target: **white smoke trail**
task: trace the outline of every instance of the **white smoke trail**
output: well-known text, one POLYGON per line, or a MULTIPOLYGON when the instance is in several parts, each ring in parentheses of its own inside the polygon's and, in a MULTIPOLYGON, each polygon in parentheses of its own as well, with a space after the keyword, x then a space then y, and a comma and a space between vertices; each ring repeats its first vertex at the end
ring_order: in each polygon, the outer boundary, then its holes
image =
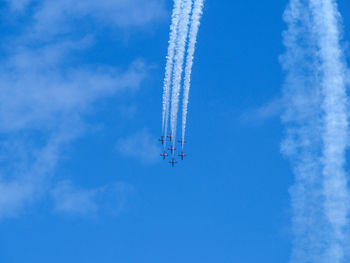
POLYGON ((346 109, 348 101, 346 91, 346 79, 345 75, 346 69, 344 62, 343 52, 340 46, 339 14, 335 0, 310 0, 310 6, 314 16, 316 34, 318 35, 319 55, 322 62, 321 69, 323 73, 321 86, 324 98, 322 108, 325 113, 323 136, 323 156, 322 160, 323 170, 323 194, 325 198, 325 204, 324 211, 332 230, 329 247, 326 253, 326 259, 329 262, 341 262, 344 255, 344 250, 343 252, 345 237, 343 233, 347 224, 348 208, 348 201, 347 178, 344 170, 345 160, 345 152, 347 147, 348 119, 346 109))
POLYGON ((187 54, 186 63, 184 83, 184 88, 182 116, 182 150, 184 145, 186 128, 187 116, 189 98, 189 94, 191 82, 191 78, 193 62, 194 57, 195 49, 200 22, 203 11, 204 0, 195 0, 193 8, 192 15, 190 30, 189 35, 189 41, 187 54))
POLYGON ((284 36, 287 52, 283 58, 283 64, 288 73, 284 91, 287 104, 287 110, 283 118, 287 126, 287 137, 282 148, 286 154, 290 156, 294 165, 296 180, 295 186, 291 189, 295 240, 292 262, 299 263, 338 263, 345 262, 345 238, 344 231, 348 224, 348 198, 347 181, 344 169, 347 141, 348 126, 346 109, 348 101, 345 88, 345 76, 346 68, 343 52, 340 46, 340 16, 337 10, 337 3, 333 0, 291 0, 290 5, 285 14, 285 19, 289 27, 284 36))
POLYGON ((181 4, 182 0, 174 0, 174 5, 172 15, 172 22, 170 28, 169 44, 168 49, 168 53, 166 58, 167 60, 166 65, 164 82, 163 87, 163 100, 162 123, 162 131, 164 136, 167 136, 167 129, 169 114, 170 92, 171 80, 171 76, 173 69, 173 65, 175 52, 175 48, 177 36, 177 31, 180 18, 181 8, 181 4))
POLYGON ((188 32, 189 23, 192 6, 192 0, 183 0, 183 7, 181 12, 181 16, 179 24, 178 35, 176 46, 176 52, 174 69, 173 74, 172 96, 171 99, 171 125, 172 143, 175 147, 176 137, 176 131, 179 100, 181 85, 182 76, 186 43, 188 32))

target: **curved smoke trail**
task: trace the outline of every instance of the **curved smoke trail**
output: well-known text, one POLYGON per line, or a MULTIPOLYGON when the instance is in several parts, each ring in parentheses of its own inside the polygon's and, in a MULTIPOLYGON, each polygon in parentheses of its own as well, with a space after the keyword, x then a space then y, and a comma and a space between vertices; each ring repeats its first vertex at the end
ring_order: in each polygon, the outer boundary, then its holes
POLYGON ((340 46, 340 17, 335 0, 292 0, 285 14, 285 20, 289 26, 284 35, 284 41, 287 51, 283 58, 283 64, 287 74, 286 84, 284 90, 285 99, 288 103, 283 119, 287 126, 287 137, 282 147, 283 151, 291 158, 294 168, 296 181, 291 191, 293 214, 293 225, 295 234, 294 249, 292 256, 292 263, 308 263, 312 262, 323 263, 338 263, 345 262, 345 249, 346 243, 344 231, 348 225, 348 199, 347 178, 344 170, 347 141, 348 125, 346 108, 348 101, 346 93, 345 75, 346 69, 344 54, 340 46))
POLYGON ((162 131, 164 136, 167 136, 167 129, 169 114, 170 91, 171 81, 171 76, 173 69, 173 65, 175 52, 175 48, 177 35, 177 30, 180 18, 181 8, 181 0, 175 0, 172 15, 172 22, 170 27, 170 31, 168 51, 167 58, 163 88, 163 100, 162 123, 162 131))
POLYGON ((197 37, 201 18, 203 11, 204 0, 195 0, 192 13, 191 26, 190 25, 189 39, 188 50, 187 54, 186 63, 184 83, 184 88, 182 116, 182 149, 183 149, 185 138, 186 127, 188 107, 189 98, 189 94, 191 82, 191 78, 192 70, 195 48, 197 41, 197 37))
POLYGON ((188 31, 190 16, 192 5, 192 0, 183 0, 183 7, 181 12, 181 16, 179 24, 178 35, 176 46, 176 52, 174 69, 173 74, 172 96, 171 101, 171 125, 172 143, 175 147, 176 137, 176 132, 178 109, 180 92, 183 68, 185 50, 186 46, 186 42, 188 34, 188 31))

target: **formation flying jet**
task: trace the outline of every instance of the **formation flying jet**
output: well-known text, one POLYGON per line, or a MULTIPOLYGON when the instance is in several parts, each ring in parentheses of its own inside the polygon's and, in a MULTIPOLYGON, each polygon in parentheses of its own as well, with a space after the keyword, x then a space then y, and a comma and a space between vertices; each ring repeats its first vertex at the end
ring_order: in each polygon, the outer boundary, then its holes
MULTIPOLYGON (((168 151, 170 151, 169 155, 166 150, 162 151, 164 152, 159 155, 163 158, 164 161, 170 154, 172 155, 172 159, 169 162, 174 168, 176 163, 178 163, 175 158, 176 149, 175 146, 175 138, 174 141, 172 135, 167 135, 169 136, 162 136, 157 140, 159 141, 164 145, 164 149, 167 141, 168 141, 168 138, 172 144, 168 149, 168 151)), ((188 156, 182 151, 176 156, 179 156, 183 161, 186 156, 188 156)), ((178 140, 177 142, 183 145, 183 144, 187 142, 184 140, 178 140)))
POLYGON ((180 156, 182 161, 183 159, 184 161, 184 157, 188 156, 185 154, 184 153, 182 150, 181 154, 178 154, 179 158, 180 156))
POLYGON ((157 140, 160 141, 162 144, 163 146, 164 144, 167 140, 164 136, 161 136, 161 138, 157 140))
POLYGON ((174 154, 176 150, 176 148, 175 147, 171 147, 167 149, 172 153, 170 154, 174 154))
POLYGON ((165 150, 162 154, 159 155, 163 157, 163 160, 165 160, 165 158, 169 156, 168 155, 166 152, 165 150))
POLYGON ((172 166, 172 167, 176 166, 174 165, 178 163, 177 162, 174 157, 171 162, 170 160, 169 162, 172 166))

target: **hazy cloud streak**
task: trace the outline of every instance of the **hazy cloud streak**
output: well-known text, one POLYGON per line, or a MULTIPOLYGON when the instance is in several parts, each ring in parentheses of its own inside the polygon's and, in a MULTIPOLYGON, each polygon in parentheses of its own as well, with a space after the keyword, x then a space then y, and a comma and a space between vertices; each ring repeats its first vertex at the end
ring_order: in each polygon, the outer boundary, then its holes
MULTIPOLYGON (((85 1, 16 0, 8 1, 10 9, 4 6, 4 23, 10 17, 20 17, 25 23, 15 23, 17 34, 9 34, 4 36, 2 64, 0 71, 0 83, 1 87, 0 100, 0 193, 0 218, 16 216, 32 205, 45 199, 53 186, 53 176, 66 148, 79 136, 86 132, 89 125, 86 116, 97 111, 93 108, 97 101, 138 89, 147 75, 147 68, 143 62, 136 60, 129 65, 113 66, 90 63, 84 57, 84 62, 80 60, 87 48, 98 44, 93 35, 97 28, 104 26, 113 26, 118 30, 131 27, 141 28, 157 20, 165 13, 162 0, 155 0, 85 1), (86 21, 90 26, 83 30, 77 29, 76 24, 83 25, 86 21)), ((82 196, 91 196, 87 192, 81 189, 82 196)), ((55 198, 59 200, 58 196, 56 192, 55 198)), ((61 212, 68 210, 61 208, 61 212)))
POLYGON ((85 189, 74 186, 71 181, 66 180, 58 183, 51 192, 55 207, 54 211, 59 214, 74 216, 84 216, 95 217, 102 213, 113 214, 118 214, 124 207, 126 203, 126 199, 135 191, 133 187, 127 184, 120 182, 105 186, 91 189, 85 189))
POLYGON ((160 150, 158 146, 155 142, 155 138, 145 129, 131 136, 125 137, 127 138, 122 138, 117 142, 116 149, 124 156, 137 158, 140 162, 144 163, 151 164, 155 163, 159 161, 159 154, 160 150))
POLYGON ((348 118, 346 109, 348 101, 345 90, 346 82, 345 72, 346 68, 343 52, 340 46, 340 16, 337 10, 336 2, 332 0, 292 0, 285 14, 285 20, 289 26, 284 35, 284 41, 287 51, 282 60, 287 76, 284 92, 285 99, 288 103, 283 119, 287 128, 287 137, 282 146, 284 153, 290 157, 294 167, 296 181, 291 190, 295 239, 292 261, 297 263, 322 262, 340 263, 345 261, 345 229, 348 224, 348 198, 347 181, 344 169, 348 129, 348 118))

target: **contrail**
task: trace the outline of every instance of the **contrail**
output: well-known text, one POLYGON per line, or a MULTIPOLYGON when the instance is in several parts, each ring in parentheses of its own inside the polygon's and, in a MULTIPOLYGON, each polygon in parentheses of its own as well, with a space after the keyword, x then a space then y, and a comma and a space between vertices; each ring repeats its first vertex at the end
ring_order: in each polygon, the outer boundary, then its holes
POLYGON ((345 232, 348 225, 348 207, 349 195, 347 187, 347 178, 344 170, 345 160, 345 153, 347 145, 348 123, 346 85, 346 65, 343 51, 340 45, 341 37, 340 29, 341 21, 336 2, 332 0, 291 0, 284 17, 289 29, 284 33, 284 41, 287 51, 282 60, 287 76, 284 94, 287 108, 283 118, 287 128, 287 137, 282 146, 283 152, 291 158, 295 173, 296 181, 291 190, 293 217, 293 226, 295 234, 294 247, 291 263, 343 263, 348 257, 345 252, 346 241, 345 232))
POLYGON ((323 136, 323 156, 322 161, 323 169, 322 173, 323 177, 323 192, 325 199, 324 212, 332 229, 329 246, 326 252, 326 258, 333 262, 341 262, 344 256, 344 243, 345 239, 344 230, 348 223, 348 199, 347 178, 344 170, 345 160, 345 153, 347 146, 348 123, 347 108, 348 99, 346 92, 346 79, 345 75, 346 69, 343 51, 340 46, 340 40, 339 23, 338 18, 339 14, 336 2, 332 0, 317 1, 313 0, 309 3, 314 14, 316 35, 318 35, 319 55, 322 62, 321 67, 323 74, 321 86, 324 96, 322 109, 325 113, 323 136))
POLYGON ((203 11, 204 0, 195 0, 192 13, 191 23, 189 35, 189 41, 187 54, 186 63, 184 83, 184 88, 182 116, 182 150, 184 145, 186 128, 187 116, 189 96, 190 87, 191 81, 191 77, 193 62, 198 32, 203 11))
POLYGON ((176 131, 179 100, 181 85, 182 76, 186 43, 188 35, 188 30, 191 10, 192 8, 192 0, 183 0, 183 7, 181 13, 181 17, 179 23, 178 35, 176 45, 176 50, 175 63, 173 72, 173 76, 171 104, 171 125, 172 143, 175 147, 176 137, 176 131))
POLYGON ((175 52, 175 48, 177 35, 177 31, 180 18, 182 0, 174 0, 174 5, 172 15, 172 22, 170 28, 169 44, 168 49, 168 53, 166 58, 167 60, 166 65, 164 82, 163 87, 163 100, 162 123, 162 131, 164 136, 167 136, 167 130, 169 114, 170 92, 171 81, 171 77, 173 69, 173 65, 175 52))

